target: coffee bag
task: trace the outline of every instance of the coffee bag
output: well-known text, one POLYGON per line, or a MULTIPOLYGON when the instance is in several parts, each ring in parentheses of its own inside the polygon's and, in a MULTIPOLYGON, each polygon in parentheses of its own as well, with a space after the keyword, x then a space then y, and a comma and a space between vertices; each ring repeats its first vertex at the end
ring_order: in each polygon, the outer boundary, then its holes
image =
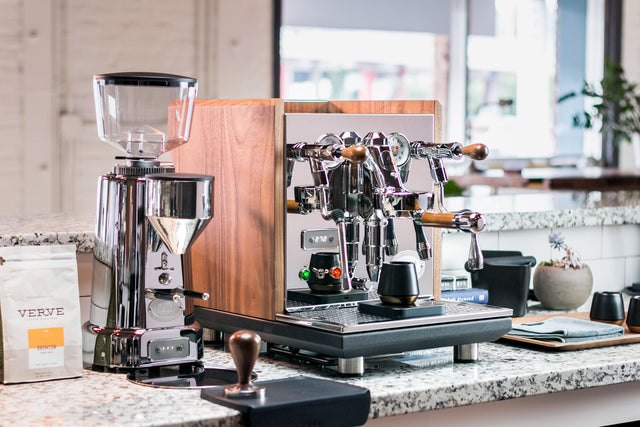
POLYGON ((0 247, 0 377, 4 383, 29 382, 81 376, 82 372, 82 345, 76 249, 73 245, 59 246, 0 247))

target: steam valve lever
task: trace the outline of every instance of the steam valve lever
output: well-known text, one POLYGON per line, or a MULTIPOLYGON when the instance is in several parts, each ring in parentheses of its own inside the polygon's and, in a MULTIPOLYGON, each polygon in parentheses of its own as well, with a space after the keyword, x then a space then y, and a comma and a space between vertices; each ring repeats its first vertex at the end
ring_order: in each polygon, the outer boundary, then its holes
POLYGON ((484 261, 482 252, 480 249, 477 238, 477 233, 471 233, 471 242, 468 259, 465 264, 465 269, 470 272, 483 269, 484 265, 484 261))
POLYGON ((385 232, 385 251, 387 255, 392 256, 396 255, 398 251, 398 240, 395 232, 393 218, 389 218, 388 221, 385 232))
POLYGON ((228 344, 237 371, 238 379, 238 383, 233 385, 225 386, 224 391, 225 397, 236 398, 260 398, 264 397, 265 389, 252 383, 251 374, 260 350, 261 339, 258 334, 247 330, 239 330, 232 334, 229 339, 228 344))

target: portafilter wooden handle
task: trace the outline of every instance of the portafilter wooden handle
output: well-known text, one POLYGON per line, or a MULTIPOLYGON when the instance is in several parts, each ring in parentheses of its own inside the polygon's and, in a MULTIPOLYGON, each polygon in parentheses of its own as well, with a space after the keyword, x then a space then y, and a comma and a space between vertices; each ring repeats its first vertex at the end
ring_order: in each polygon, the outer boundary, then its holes
POLYGON ((451 213, 439 213, 425 212, 421 217, 421 222, 423 226, 428 226, 442 228, 454 228, 453 222, 455 214, 451 213))
POLYGON ((462 147, 461 154, 470 158, 474 160, 482 160, 486 159, 489 153, 488 147, 486 145, 479 143, 474 144, 462 147))
POLYGON ((355 164, 359 164, 363 163, 367 160, 368 156, 368 152, 367 148, 363 145, 354 145, 349 147, 342 149, 340 155, 355 164))
POLYGON ((483 230, 486 224, 486 223, 483 217, 480 213, 469 211, 462 211, 451 213, 427 212, 423 213, 421 217, 421 222, 423 226, 428 226, 442 228, 446 228, 462 230, 475 233, 483 230))

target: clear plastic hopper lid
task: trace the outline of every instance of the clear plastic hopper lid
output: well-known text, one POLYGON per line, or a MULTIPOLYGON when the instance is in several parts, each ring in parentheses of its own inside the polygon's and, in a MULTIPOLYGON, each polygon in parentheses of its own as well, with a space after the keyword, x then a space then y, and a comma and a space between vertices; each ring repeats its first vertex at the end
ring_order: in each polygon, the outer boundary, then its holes
POLYGON ((93 81, 94 96, 98 134, 102 140, 126 152, 128 157, 137 158, 154 158, 188 141, 197 89, 197 81, 193 78, 168 74, 131 72, 94 75, 93 81))

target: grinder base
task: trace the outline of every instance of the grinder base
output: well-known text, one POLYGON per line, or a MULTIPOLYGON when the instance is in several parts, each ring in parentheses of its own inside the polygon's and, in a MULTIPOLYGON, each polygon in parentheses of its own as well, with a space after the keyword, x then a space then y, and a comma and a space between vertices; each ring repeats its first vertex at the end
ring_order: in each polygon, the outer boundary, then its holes
MULTIPOLYGON (((128 380, 134 383, 144 385, 162 388, 204 388, 228 385, 237 383, 238 379, 236 370, 232 369, 204 367, 201 362, 194 363, 138 369, 129 372, 127 376, 128 380)), ((256 380, 257 376, 254 372, 251 377, 256 380)))

